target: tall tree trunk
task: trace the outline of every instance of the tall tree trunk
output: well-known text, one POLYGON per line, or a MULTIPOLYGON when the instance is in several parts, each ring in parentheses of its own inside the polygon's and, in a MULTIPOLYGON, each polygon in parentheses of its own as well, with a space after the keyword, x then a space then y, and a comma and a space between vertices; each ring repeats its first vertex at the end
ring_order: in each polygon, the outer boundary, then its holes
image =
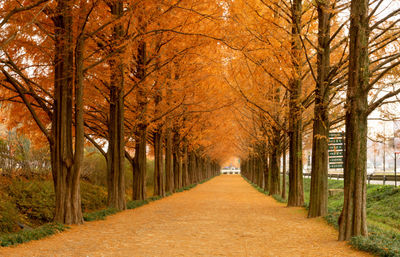
POLYGON ((166 192, 172 193, 174 190, 174 175, 173 170, 172 149, 172 145, 173 145, 172 141, 172 137, 171 128, 167 126, 165 136, 166 143, 165 144, 165 162, 166 188, 166 192))
MULTIPOLYGON (((107 165, 108 199, 108 206, 114 208, 120 209, 121 210, 126 209, 125 192, 125 183, 124 160, 124 155, 125 151, 124 146, 124 107, 123 92, 119 86, 111 86, 110 93, 110 110, 109 108, 110 115, 108 125, 108 136, 107 165)), ((115 75, 114 79, 118 77, 115 75)))
POLYGON ((146 127, 142 126, 138 128, 137 136, 140 138, 137 138, 135 149, 135 153, 133 169, 133 183, 132 200, 146 200, 146 168, 147 163, 146 154, 146 127))
POLYGON ((255 165, 256 167, 255 162, 255 158, 253 155, 250 159, 250 167, 251 177, 250 179, 252 183, 255 183, 255 176, 256 178, 255 174, 256 172, 255 169, 256 169, 255 165))
POLYGON ((59 0, 57 4, 57 16, 53 18, 55 26, 55 67, 54 90, 54 105, 52 121, 52 134, 53 142, 50 142, 52 170, 55 192, 56 203, 54 220, 61 223, 70 224, 79 224, 83 223, 81 204, 79 180, 81 167, 83 150, 82 135, 83 126, 82 121, 82 88, 80 84, 77 93, 79 97, 77 104, 79 111, 77 114, 78 122, 76 125, 78 129, 78 136, 76 144, 78 148, 76 154, 78 163, 74 163, 72 128, 73 124, 72 120, 73 76, 74 59, 73 40, 72 7, 73 2, 68 0, 64 1, 59 0))
POLYGON ((287 160, 286 153, 286 133, 284 133, 283 146, 283 162, 282 169, 283 167, 282 183, 282 190, 281 195, 283 199, 286 199, 286 158, 287 160))
POLYGON ((191 152, 188 152, 188 163, 189 161, 188 168, 189 180, 189 184, 194 184, 195 182, 195 164, 196 166, 195 156, 193 151, 189 151, 191 152))
MULTIPOLYGON (((116 208, 121 210, 126 209, 125 192, 124 154, 125 153, 124 132, 124 100, 123 96, 124 84, 124 65, 121 57, 122 53, 118 53, 115 57, 110 60, 109 63, 111 73, 110 82, 110 93, 108 131, 107 169, 108 201, 108 206, 112 208, 116 208)), ((123 14, 123 8, 122 1, 116 1, 111 7, 111 12, 115 19, 120 19, 123 14)), ((124 32, 121 24, 116 24, 113 29, 113 37, 117 40, 121 40, 124 32)))
POLYGON ((270 157, 269 188, 269 195, 279 195, 280 193, 280 134, 279 130, 274 127, 273 129, 272 142, 271 141, 270 157))
POLYGON ((182 165, 182 187, 185 187, 189 185, 190 184, 189 179, 189 162, 188 147, 186 141, 183 147, 182 165))
POLYGON ((293 0, 292 5, 292 36, 293 40, 292 45, 292 57, 293 69, 294 69, 292 81, 290 83, 291 87, 289 109, 290 109, 289 126, 289 138, 290 142, 289 151, 289 189, 288 206, 304 206, 303 176, 302 169, 302 114, 301 97, 302 89, 301 66, 302 61, 301 54, 302 49, 300 36, 301 32, 302 0, 293 0))
MULTIPOLYGON (((153 196, 160 196, 165 197, 165 178, 163 164, 163 140, 162 136, 163 130, 163 125, 160 123, 156 125, 154 133, 153 131, 154 146, 153 144, 154 150, 154 179, 153 183, 154 187, 154 191, 153 196)), ((160 104, 162 100, 162 93, 161 84, 156 81, 154 97, 154 116, 159 116, 162 112, 160 104)), ((156 60, 156 69, 159 70, 160 60, 159 56, 156 60)), ((161 35, 157 40, 157 46, 161 48, 161 35)), ((156 9, 159 10, 159 8, 156 9)))
MULTIPOLYGON (((146 199, 146 172, 147 168, 146 149, 147 123, 146 119, 147 107, 148 102, 146 89, 144 83, 138 83, 137 90, 136 99, 138 106, 137 110, 138 114, 138 123, 137 128, 135 132, 136 139, 134 168, 133 171, 133 181, 132 200, 142 200, 146 199)), ((146 42, 142 41, 138 43, 136 63, 136 76, 141 82, 145 79, 146 75, 146 66, 147 60, 146 51, 146 42)), ((140 25, 143 17, 139 16, 139 23, 140 25)), ((144 27, 140 29, 144 32, 144 27)))
POLYGON ((182 186, 182 170, 181 161, 180 142, 180 137, 178 132, 174 130, 173 137, 173 164, 174 184, 174 191, 181 188, 182 186))
POLYGON ((157 196, 165 196, 165 187, 163 163, 162 139, 162 135, 161 128, 157 128, 153 135, 154 135, 154 195, 157 196))
POLYGON ((368 0, 351 0, 350 27, 350 38, 349 77, 347 93, 346 112, 346 120, 344 174, 344 205, 339 220, 339 240, 348 240, 353 236, 367 236, 366 205, 366 193, 367 131, 368 101, 369 68, 368 47, 368 0))
POLYGON ((264 191, 269 191, 269 175, 270 171, 269 168, 269 164, 268 151, 266 150, 264 154, 263 161, 263 169, 265 182, 264 185, 264 191))
POLYGON ((317 68, 318 72, 315 93, 314 119, 313 128, 312 165, 311 176, 310 199, 308 217, 312 217, 325 216, 327 213, 328 189, 328 149, 329 127, 329 113, 328 109, 329 101, 329 78, 328 78, 330 67, 330 22, 329 1, 317 1, 318 19, 318 41, 317 68))
POLYGON ((264 175, 263 164, 264 166, 262 156, 260 156, 258 160, 258 164, 259 180, 259 187, 262 188, 263 188, 264 184, 264 175))

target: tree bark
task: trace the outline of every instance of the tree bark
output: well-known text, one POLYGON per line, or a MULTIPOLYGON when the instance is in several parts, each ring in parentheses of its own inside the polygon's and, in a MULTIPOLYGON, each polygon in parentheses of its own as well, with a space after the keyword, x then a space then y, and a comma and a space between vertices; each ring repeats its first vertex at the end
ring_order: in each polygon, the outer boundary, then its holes
MULTIPOLYGON (((122 53, 118 53, 114 58, 110 59, 109 64, 111 75, 110 79, 109 106, 108 135, 107 166, 108 203, 108 207, 115 208, 122 210, 126 209, 125 190, 124 153, 125 155, 124 128, 124 65, 121 57, 122 53)), ((122 1, 116 1, 111 7, 111 13, 115 19, 121 18, 123 14, 123 6, 122 1)), ((113 29, 113 37, 117 40, 121 40, 124 32, 121 24, 116 24, 113 29)))
POLYGON ((182 186, 182 170, 181 159, 180 138, 178 131, 174 131, 173 136, 173 164, 174 184, 174 191, 181 188, 182 186))
POLYGON ((282 186, 281 197, 284 199, 286 199, 286 158, 287 160, 286 153, 286 134, 284 134, 283 145, 283 161, 282 182, 282 186))
MULTIPOLYGON (((147 128, 148 124, 146 120, 148 98, 145 86, 145 83, 139 83, 137 86, 137 90, 136 99, 138 106, 137 111, 138 115, 137 122, 137 128, 135 132, 135 138, 136 140, 133 175, 133 181, 132 200, 142 200, 146 199, 146 173, 147 167, 146 148, 146 144, 147 128)), ((146 76, 147 52, 147 46, 145 41, 140 41, 137 48, 136 69, 136 78, 140 81, 144 80, 146 76)), ((139 16, 139 25, 142 21, 142 16, 139 16)), ((144 27, 139 30, 144 31, 144 27)))
POLYGON ((303 178, 302 173, 302 116, 301 95, 302 91, 301 68, 301 64, 302 60, 301 55, 302 50, 300 37, 301 33, 302 0, 293 0, 292 7, 292 36, 293 40, 292 45, 292 60, 294 72, 293 73, 293 77, 290 83, 291 87, 289 109, 290 109, 289 126, 289 139, 290 143, 289 150, 289 189, 288 206, 304 206, 303 178))
POLYGON ((167 127, 165 135, 166 144, 165 145, 165 162, 166 188, 166 192, 172 193, 174 190, 174 175, 173 170, 172 149, 172 137, 171 128, 167 127))
POLYGON ((186 141, 183 147, 182 165, 182 187, 185 187, 189 185, 190 184, 189 179, 189 164, 188 147, 186 141))
POLYGON ((188 167, 189 179, 189 184, 194 184, 195 182, 195 174, 196 164, 195 155, 193 151, 191 151, 188 153, 189 169, 188 167))
POLYGON ((269 192, 269 172, 270 174, 269 165, 269 160, 267 150, 264 154, 263 167, 264 177, 265 181, 264 186, 264 191, 269 192))
POLYGON ((318 42, 317 65, 317 82, 315 92, 314 121, 313 126, 312 164, 311 177, 310 197, 308 217, 313 217, 324 216, 327 214, 328 188, 328 149, 329 127, 329 113, 328 109, 329 103, 329 79, 328 77, 330 69, 330 24, 329 1, 317 1, 318 19, 318 42))
POLYGON ((165 184, 163 164, 162 141, 162 135, 161 128, 158 128, 154 133, 154 186, 154 195, 156 196, 160 196, 164 197, 165 195, 165 184))
POLYGON ((133 170, 133 183, 132 200, 146 200, 146 168, 147 163, 146 154, 146 127, 138 127, 137 137, 138 136, 135 147, 135 152, 133 170))
POLYGON ((269 184, 269 195, 279 195, 280 193, 280 134, 279 130, 274 127, 273 126, 273 131, 270 153, 270 161, 269 184))
MULTIPOLYGON (((73 105, 72 101, 73 89, 74 67, 73 32, 72 9, 73 2, 68 0, 62 1, 57 1, 57 16, 53 18, 55 26, 55 56, 54 103, 52 121, 52 136, 53 142, 50 142, 52 170, 54 184, 56 203, 54 221, 66 224, 79 224, 83 223, 83 217, 81 207, 80 189, 79 182, 83 151, 82 134, 82 107, 77 114, 78 122, 76 125, 78 129, 78 141, 75 143, 78 148, 76 163, 73 152, 72 119, 72 110, 73 105)), ((77 107, 81 107, 82 103, 82 89, 80 86, 77 93, 79 97, 77 107)))
POLYGON ((368 0, 351 0, 350 27, 350 36, 349 77, 347 93, 346 110, 346 127, 344 173, 344 205, 339 220, 339 240, 349 240, 353 236, 368 236, 366 214, 366 174, 367 152, 367 127, 368 105, 369 66, 368 49, 368 0))

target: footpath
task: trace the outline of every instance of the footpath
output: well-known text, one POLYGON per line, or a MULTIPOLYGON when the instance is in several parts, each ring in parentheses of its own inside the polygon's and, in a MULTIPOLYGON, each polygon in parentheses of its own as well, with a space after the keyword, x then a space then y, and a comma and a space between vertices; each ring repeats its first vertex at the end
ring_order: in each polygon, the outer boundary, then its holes
POLYGON ((336 256, 370 256, 369 254, 353 250, 347 243, 337 241, 337 231, 326 223, 322 218, 308 219, 304 208, 290 208, 258 192, 238 175, 221 175, 188 191, 178 193, 136 209, 125 211, 109 217, 103 221, 88 222, 80 226, 73 226, 67 231, 38 241, 34 241, 14 247, 0 248, 0 257, 17 256, 91 256, 141 256, 145 257, 162 256, 272 256, 293 257, 306 256, 313 257, 336 256))

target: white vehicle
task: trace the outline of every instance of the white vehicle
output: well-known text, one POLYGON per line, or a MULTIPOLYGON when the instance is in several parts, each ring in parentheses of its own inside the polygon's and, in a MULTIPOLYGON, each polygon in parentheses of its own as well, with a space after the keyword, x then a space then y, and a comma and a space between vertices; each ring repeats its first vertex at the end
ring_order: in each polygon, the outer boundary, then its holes
POLYGON ((370 167, 367 167, 367 175, 373 175, 375 171, 375 169, 370 167))
POLYGON ((368 163, 367 166, 367 175, 373 175, 375 171, 375 169, 372 163, 368 163))
POLYGON ((235 167, 225 167, 221 170, 221 174, 240 174, 240 169, 235 167))

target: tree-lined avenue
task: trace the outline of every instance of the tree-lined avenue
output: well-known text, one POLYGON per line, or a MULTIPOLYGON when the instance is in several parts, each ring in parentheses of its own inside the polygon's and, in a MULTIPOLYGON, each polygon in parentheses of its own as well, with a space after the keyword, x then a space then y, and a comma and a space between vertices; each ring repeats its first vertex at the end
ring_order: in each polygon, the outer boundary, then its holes
POLYGON ((267 197, 257 191, 238 175, 221 175, 188 191, 179 193, 134 210, 128 210, 109 217, 104 221, 91 222, 80 226, 74 226, 68 231, 39 241, 35 241, 13 248, 0 249, 0 256, 6 257, 17 256, 88 256, 92 257, 101 256, 279 256, 285 257, 312 256, 350 256, 354 257, 371 255, 353 250, 346 243, 337 241, 337 232, 322 219, 307 219, 307 212, 302 208, 286 208, 284 204, 278 203, 271 197, 267 197))

